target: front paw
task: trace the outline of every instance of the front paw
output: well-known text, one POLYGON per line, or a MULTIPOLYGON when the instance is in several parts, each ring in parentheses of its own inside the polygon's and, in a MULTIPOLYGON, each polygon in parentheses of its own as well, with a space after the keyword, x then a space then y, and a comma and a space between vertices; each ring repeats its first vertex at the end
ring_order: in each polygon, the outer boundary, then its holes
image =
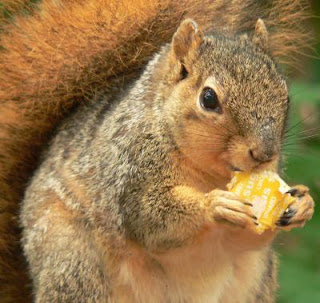
POLYGON ((238 196, 231 192, 216 189, 211 192, 207 195, 211 208, 213 218, 215 222, 227 223, 243 228, 247 227, 253 229, 254 229, 257 224, 256 220, 258 219, 254 216, 251 210, 252 204, 238 197, 238 196))
POLYGON ((282 215, 277 223, 278 227, 286 227, 290 228, 297 227, 303 227, 307 221, 311 219, 314 212, 314 202, 311 196, 308 194, 309 190, 306 186, 302 185, 298 185, 287 191, 294 197, 296 197, 296 201, 292 203, 282 215))

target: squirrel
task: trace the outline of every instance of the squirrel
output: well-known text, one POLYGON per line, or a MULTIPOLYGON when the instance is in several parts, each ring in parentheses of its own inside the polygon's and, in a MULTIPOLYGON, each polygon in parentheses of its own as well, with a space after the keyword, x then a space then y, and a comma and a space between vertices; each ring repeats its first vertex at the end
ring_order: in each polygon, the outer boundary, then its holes
MULTIPOLYGON (((277 171, 279 156, 288 110, 288 92, 285 80, 268 54, 268 33, 263 21, 258 19, 253 36, 241 35, 231 37, 217 34, 205 36, 192 19, 181 22, 170 44, 163 47, 148 64, 140 79, 130 86, 103 96, 92 106, 81 106, 62 125, 27 188, 21 211, 23 231, 22 244, 30 267, 36 302, 275 302, 276 274, 274 255, 269 245, 275 234, 272 230, 260 236, 254 232, 256 220, 246 201, 227 191, 226 184, 230 181, 232 171, 270 170, 277 171)), ((291 193, 299 198, 280 219, 279 226, 302 226, 313 214, 313 200, 304 186, 292 187, 291 193)))
MULTIPOLYGON (((39 156, 61 120, 66 119, 29 186, 21 212, 24 250, 29 262, 35 297, 38 302, 51 300, 92 301, 141 302, 180 301, 195 302, 239 300, 272 302, 276 286, 276 259, 269 245, 275 235, 268 233, 258 238, 250 232, 254 220, 249 213, 241 214, 244 202, 223 190, 230 177, 230 169, 250 170, 253 164, 275 170, 279 159, 281 138, 280 134, 286 119, 287 104, 282 98, 280 107, 267 106, 279 118, 268 117, 273 128, 266 136, 275 140, 268 148, 270 161, 263 160, 266 155, 258 142, 250 141, 250 157, 241 156, 248 146, 249 138, 240 138, 225 145, 226 131, 230 134, 239 131, 234 124, 253 129, 252 121, 264 120, 268 113, 261 103, 253 110, 242 111, 248 104, 227 102, 242 92, 247 96, 261 97, 260 86, 276 100, 280 100, 276 92, 287 98, 285 82, 278 72, 272 57, 285 64, 295 51, 299 52, 309 36, 299 25, 307 16, 303 1, 273 1, 264 5, 251 0, 184 1, 177 3, 173 1, 44 1, 27 15, 14 12, 13 24, 7 21, 2 23, 0 62, 1 110, 0 231, 0 296, 4 302, 26 302, 31 300, 27 269, 19 246, 20 234, 17 217, 28 180, 39 162, 39 156), (171 44, 166 46, 181 21, 187 17, 193 18, 210 35, 206 38, 192 21, 185 21, 176 33, 171 44), (80 273, 77 278, 57 282, 53 278, 65 269, 65 275, 80 273), (111 145, 104 152, 101 148, 108 142, 99 141, 104 126, 111 132, 106 134, 111 145), (214 55, 226 61, 218 63, 221 74, 205 78, 216 66, 214 55), (253 86, 245 91, 239 83, 249 78, 253 86), (251 32, 260 16, 271 30, 268 35, 263 21, 258 21, 253 38, 251 32), (72 247, 80 254, 74 256, 60 247, 72 247), (53 261, 52 256, 61 258, 53 269, 46 265, 53 261), (145 64, 158 52, 136 84, 145 64), (126 112, 131 109, 129 116, 116 117, 121 108, 126 112), (103 182, 108 182, 109 200, 102 197, 107 194, 103 182), (165 108, 154 102, 167 98, 165 108), (58 232, 66 242, 53 241, 58 232), (224 221, 244 227, 239 231, 224 221), (206 109, 206 102, 213 102, 214 109, 206 109), (99 168, 96 163, 113 159, 99 168), (46 230, 48 222, 57 228, 46 230), (218 119, 228 121, 222 128, 218 119), (60 169, 71 176, 60 176, 60 169), (208 133, 215 144, 208 143, 208 133), (43 177, 49 166, 50 173, 43 177), (103 174, 112 171, 114 176, 103 174), (93 152, 97 158, 88 157, 93 152)), ((291 191, 302 200, 281 219, 280 225, 302 225, 311 216, 313 202, 304 186, 291 191)), ((26 1, 9 1, 11 7, 25 6, 26 1)))

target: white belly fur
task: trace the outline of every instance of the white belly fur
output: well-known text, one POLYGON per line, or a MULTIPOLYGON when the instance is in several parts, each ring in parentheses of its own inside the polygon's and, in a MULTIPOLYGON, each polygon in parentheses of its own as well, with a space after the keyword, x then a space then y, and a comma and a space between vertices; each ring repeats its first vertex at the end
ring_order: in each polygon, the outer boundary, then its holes
POLYGON ((236 255, 226 251, 223 245, 223 231, 217 231, 207 234, 198 241, 190 246, 173 250, 159 255, 149 255, 139 248, 131 244, 127 256, 121 263, 117 278, 117 297, 113 302, 140 303, 216 303, 221 302, 226 303, 247 302, 248 290, 259 288, 263 258, 263 251, 250 251, 236 255))

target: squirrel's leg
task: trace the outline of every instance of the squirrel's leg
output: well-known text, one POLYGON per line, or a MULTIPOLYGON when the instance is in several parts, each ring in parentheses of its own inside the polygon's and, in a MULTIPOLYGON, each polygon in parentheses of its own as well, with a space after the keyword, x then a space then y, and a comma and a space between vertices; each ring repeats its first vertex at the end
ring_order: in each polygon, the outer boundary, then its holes
POLYGON ((311 219, 314 211, 314 202, 312 198, 309 194, 309 188, 303 185, 298 185, 291 188, 289 193, 298 199, 295 202, 291 204, 281 217, 277 224, 278 226, 283 227, 303 227, 306 222, 311 219))
POLYGON ((213 190, 210 194, 206 195, 189 186, 178 186, 171 188, 159 188, 155 183, 145 194, 137 210, 133 209, 127 210, 128 215, 126 219, 130 234, 149 249, 154 250, 163 250, 177 247, 185 245, 204 229, 208 227, 222 226, 226 222, 242 227, 247 227, 253 230, 255 218, 246 205, 246 201, 241 200, 232 193, 220 190, 213 190))
MULTIPOLYGON (((25 224, 23 243, 25 253, 29 262, 34 286, 35 302, 40 303, 70 302, 91 302, 93 303, 106 302, 108 297, 107 278, 104 274, 99 255, 95 247, 94 241, 83 227, 73 219, 72 213, 61 204, 56 204, 45 209, 37 211, 37 219, 31 223, 25 220, 28 224, 25 224)), ((35 215, 30 213, 30 217, 35 215)))
POLYGON ((141 203, 130 203, 125 211, 125 219, 128 232, 132 237, 151 251, 162 251, 183 246, 190 242, 194 237, 198 233, 209 223, 213 220, 208 212, 208 207, 205 195, 191 187, 187 186, 163 187, 163 182, 159 182, 150 186, 144 193, 142 197, 141 203))

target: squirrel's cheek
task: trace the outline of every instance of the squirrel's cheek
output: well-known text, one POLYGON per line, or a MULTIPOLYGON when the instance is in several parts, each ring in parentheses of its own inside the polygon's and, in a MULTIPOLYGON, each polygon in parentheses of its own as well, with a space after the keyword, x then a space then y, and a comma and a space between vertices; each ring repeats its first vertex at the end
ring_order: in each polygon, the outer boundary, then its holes
POLYGON ((250 151, 250 142, 244 138, 240 136, 236 136, 230 140, 228 145, 227 152, 225 156, 226 160, 230 165, 231 169, 238 170, 250 170, 254 167, 256 163, 253 162, 250 156, 249 149, 250 151))

